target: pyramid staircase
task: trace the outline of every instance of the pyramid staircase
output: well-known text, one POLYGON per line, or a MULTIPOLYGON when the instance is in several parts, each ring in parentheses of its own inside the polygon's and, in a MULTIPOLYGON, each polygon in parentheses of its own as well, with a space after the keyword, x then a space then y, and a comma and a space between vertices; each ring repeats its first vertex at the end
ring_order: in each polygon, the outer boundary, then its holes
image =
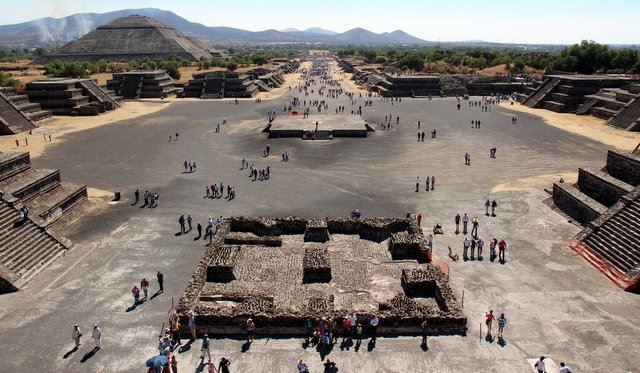
POLYGON ((583 115, 590 114, 596 117, 607 120, 607 124, 622 129, 633 131, 640 131, 640 84, 636 83, 632 83, 625 87, 617 88, 605 88, 600 90, 592 95, 587 96, 588 100, 579 108, 576 114, 583 115))
POLYGON ((592 170, 580 169, 577 185, 554 184, 553 201, 563 212, 585 225, 584 229, 569 242, 569 247, 599 270, 620 287, 629 291, 637 291, 640 278, 640 156, 634 153, 619 152, 610 150, 607 156, 607 165, 601 170, 592 170))
POLYGON ((16 291, 57 258, 65 253, 72 245, 69 241, 50 232, 48 228, 65 214, 85 202, 87 197, 86 187, 61 182, 59 170, 35 170, 31 168, 29 153, 0 153, 0 189, 3 193, 0 203, 0 292, 16 291), (27 207, 29 211, 28 218, 20 221, 19 209, 23 207, 27 207))
POLYGON ((544 82, 523 102, 523 105, 533 108, 538 107, 541 102, 545 100, 545 99, 559 84, 561 80, 558 78, 546 78, 544 82))

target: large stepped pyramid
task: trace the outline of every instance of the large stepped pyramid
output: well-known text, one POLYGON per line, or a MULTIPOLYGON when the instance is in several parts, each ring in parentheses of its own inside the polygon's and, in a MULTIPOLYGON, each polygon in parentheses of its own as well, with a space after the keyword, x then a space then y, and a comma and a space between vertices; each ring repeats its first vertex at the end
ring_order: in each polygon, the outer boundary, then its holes
POLYGON ((553 187, 553 201, 555 205, 572 218, 586 226, 568 245, 571 249, 586 260, 622 288, 629 291, 637 291, 640 280, 640 156, 635 152, 631 153, 609 150, 606 165, 602 170, 579 169, 578 182, 574 185, 556 183, 553 187))
POLYGON ((68 212, 83 204, 87 199, 86 186, 61 182, 59 170, 32 170, 29 153, 0 153, 0 188, 2 195, 0 202, 0 292, 17 290, 31 279, 42 269, 71 247, 71 243, 50 233, 47 229, 68 212), (29 210, 28 218, 21 222, 19 218, 19 210, 22 206, 29 210))
POLYGON ((260 88, 254 83, 254 79, 250 75, 229 71, 221 71, 219 72, 214 72, 195 74, 185 87, 180 96, 183 97, 208 98, 221 98, 225 97, 238 98, 249 98, 255 96, 260 88))
POLYGON ((25 93, 29 98, 30 101, 39 103, 42 107, 47 109, 55 115, 97 115, 120 107, 120 103, 93 80, 86 78, 50 78, 28 83, 26 86, 25 93))
POLYGON ((42 110, 40 103, 30 102, 28 96, 17 94, 15 88, 11 87, 0 87, 0 135, 6 135, 15 134, 28 131, 36 128, 39 123, 51 118, 52 114, 49 110, 42 110))

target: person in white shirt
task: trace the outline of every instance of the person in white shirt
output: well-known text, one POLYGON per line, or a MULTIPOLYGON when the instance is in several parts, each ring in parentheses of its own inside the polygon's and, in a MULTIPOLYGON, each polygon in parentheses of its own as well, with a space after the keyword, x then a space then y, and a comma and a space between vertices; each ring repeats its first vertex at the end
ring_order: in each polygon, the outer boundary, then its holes
POLYGON ((560 364, 559 373, 572 373, 571 369, 567 366, 566 366, 564 362, 561 362, 560 364))
POLYGON ((544 361, 545 357, 543 356, 541 356, 539 360, 534 365, 538 373, 546 373, 545 365, 544 361))
POLYGON ((375 315, 373 315, 369 322, 371 335, 372 335, 372 340, 375 340, 377 337, 377 330, 379 322, 379 320, 377 316, 375 315))
POLYGON ((98 326, 97 324, 94 324, 92 332, 92 337, 94 340, 96 345, 96 349, 100 349, 101 347, 101 330, 98 326))

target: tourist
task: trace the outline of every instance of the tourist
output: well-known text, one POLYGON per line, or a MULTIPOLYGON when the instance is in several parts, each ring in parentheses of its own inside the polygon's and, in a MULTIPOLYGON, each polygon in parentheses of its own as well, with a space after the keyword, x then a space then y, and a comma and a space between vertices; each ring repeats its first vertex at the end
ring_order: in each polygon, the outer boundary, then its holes
POLYGON ((181 215, 178 220, 180 227, 180 234, 184 234, 186 230, 185 227, 185 219, 184 215, 181 215))
POLYGON ((494 217, 496 216, 495 212, 496 206, 497 208, 497 203, 495 199, 493 201, 492 199, 491 206, 491 216, 494 217))
POLYGON ((480 238, 478 238, 476 243, 477 245, 477 251, 478 257, 477 255, 478 260, 482 261, 483 259, 482 254, 484 243, 484 241, 480 238))
POLYGON ((425 182, 425 191, 429 192, 429 186, 430 178, 431 177, 427 176, 425 182))
POLYGON ((463 260, 468 260, 468 251, 471 244, 471 241, 466 236, 463 242, 463 260))
POLYGON ((221 373, 230 373, 230 371, 229 367, 231 363, 230 360, 229 360, 224 357, 223 356, 219 362, 218 368, 218 372, 221 373))
POLYGON ((251 318, 248 318, 246 322, 245 327, 247 335, 247 341, 248 343, 252 343, 254 339, 254 334, 256 326, 251 318))
POLYGON ((324 366, 324 372, 327 373, 334 373, 338 371, 337 366, 336 368, 336 363, 327 358, 325 363, 323 364, 324 366))
POLYGON ((197 222, 196 228, 197 227, 198 236, 195 238, 198 239, 202 237, 202 226, 200 222, 197 222))
POLYGON ((564 362, 560 362, 560 364, 559 373, 572 373, 572 371, 564 362))
POLYGON ((203 362, 206 354, 207 360, 208 358, 208 363, 211 363, 210 341, 210 340, 207 333, 206 335, 206 332, 203 336, 201 348, 201 353, 200 358, 203 362))
POLYGON ((416 187, 415 192, 419 192, 420 178, 418 177, 420 176, 416 177, 416 187))
POLYGON ((299 373, 309 373, 309 368, 305 361, 301 359, 298 361, 297 368, 299 373))
POLYGON ((546 373, 546 369, 544 361, 545 360, 545 356, 541 356, 539 360, 534 364, 534 366, 536 369, 537 373, 546 373))
POLYGON ((95 345, 95 350, 97 350, 101 349, 101 330, 98 326, 97 324, 94 324, 92 332, 92 338, 94 339, 95 345))
POLYGON ((432 176, 431 179, 431 190, 434 190, 435 188, 435 176, 432 176))
POLYGON ((469 218, 466 212, 465 211, 463 218, 462 217, 463 225, 463 234, 467 234, 468 230, 468 224, 469 218))
POLYGON ((195 341, 196 339, 196 327, 195 314, 193 310, 192 309, 189 313, 188 325, 191 335, 191 341, 195 341))
POLYGON ((491 338, 491 334, 492 324, 494 319, 493 310, 491 310, 484 316, 486 317, 486 321, 485 322, 488 329, 487 334, 487 338, 491 338))
POLYGON ((489 213, 490 201, 488 198, 485 202, 485 215, 487 216, 491 215, 489 213))
POLYGON ((134 299, 134 306, 138 304, 139 302, 140 291, 135 283, 131 291, 134 299))
POLYGON ((79 324, 75 324, 73 330, 72 336, 75 343, 75 349, 77 349, 80 347, 81 343, 82 332, 81 331, 79 327, 79 324))
POLYGON ((190 214, 189 213, 187 217, 188 231, 190 232, 192 229, 192 218, 190 214))
POLYGON ((490 261, 492 262, 495 260, 496 256, 496 247, 498 242, 496 237, 492 237, 490 244, 490 261))
POLYGON ((503 238, 498 244, 499 254, 499 261, 504 264, 506 261, 505 255, 506 247, 506 243, 503 238))
POLYGON ((479 221, 477 217, 474 217, 472 220, 472 226, 471 235, 475 238, 479 237, 478 236, 478 231, 479 221))
POLYGON ((454 219, 456 227, 455 233, 458 234, 459 232, 460 222, 461 218, 459 213, 457 213, 454 219))
POLYGON ((424 320, 421 324, 420 326, 422 338, 421 345, 425 347, 427 347, 427 341, 428 329, 428 325, 427 320, 424 320))
POLYGON ((143 291, 144 295, 144 299, 146 299, 148 298, 148 294, 149 282, 145 279, 147 278, 143 278, 141 282, 141 290, 143 291))
POLYGON ((163 288, 164 276, 159 270, 157 273, 157 280, 159 285, 159 289, 158 291, 159 293, 163 292, 163 288))
POLYGON ((178 373, 178 363, 176 358, 175 355, 172 355, 171 357, 170 364, 172 371, 171 373, 178 373))
POLYGON ((416 218, 418 226, 419 228, 421 225, 422 218, 421 214, 418 214, 417 218, 416 218))
POLYGON ((475 260, 475 253, 476 243, 475 239, 471 238, 470 241, 470 258, 471 260, 475 260))
POLYGON ((134 198, 135 200, 133 204, 136 205, 139 201, 140 194, 139 189, 135 189, 137 190, 134 193, 134 198))
POLYGON ((377 338, 377 332, 379 321, 379 319, 375 314, 370 318, 369 323, 369 327, 372 340, 376 340, 377 338))
POLYGON ((362 338, 363 327, 362 327, 361 323, 358 323, 355 329, 356 343, 357 345, 361 344, 362 338))
POLYGON ((180 338, 180 325, 179 318, 177 314, 178 313, 174 311, 172 315, 171 328, 171 332, 173 344, 180 346, 181 345, 180 338))
POLYGON ((503 339, 503 333, 504 327, 507 321, 504 312, 501 312, 500 316, 497 320, 498 324, 498 337, 499 339, 503 339))

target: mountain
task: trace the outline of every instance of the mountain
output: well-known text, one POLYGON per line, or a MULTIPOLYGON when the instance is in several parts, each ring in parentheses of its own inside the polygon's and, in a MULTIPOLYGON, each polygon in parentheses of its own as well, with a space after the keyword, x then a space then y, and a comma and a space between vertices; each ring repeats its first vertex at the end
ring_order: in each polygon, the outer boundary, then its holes
POLYGON ((287 28, 283 30, 281 31, 286 33, 289 32, 300 32, 301 30, 294 28, 287 28))
POLYGON ((354 29, 340 34, 317 27, 313 27, 302 31, 291 28, 280 31, 271 29, 262 31, 251 31, 229 27, 211 27, 189 21, 169 11, 151 8, 129 9, 99 14, 95 13, 80 13, 57 19, 51 18, 44 18, 17 24, 0 26, 0 45, 10 47, 32 47, 61 44, 77 39, 98 26, 106 24, 118 18, 134 14, 152 17, 186 35, 195 37, 218 44, 254 44, 277 43, 317 43, 340 44, 373 44, 424 43, 424 41, 401 31, 379 34, 360 28, 354 29))
POLYGON ((327 35, 335 35, 339 33, 333 31, 324 29, 317 27, 313 27, 303 30, 306 32, 318 34, 327 35))

